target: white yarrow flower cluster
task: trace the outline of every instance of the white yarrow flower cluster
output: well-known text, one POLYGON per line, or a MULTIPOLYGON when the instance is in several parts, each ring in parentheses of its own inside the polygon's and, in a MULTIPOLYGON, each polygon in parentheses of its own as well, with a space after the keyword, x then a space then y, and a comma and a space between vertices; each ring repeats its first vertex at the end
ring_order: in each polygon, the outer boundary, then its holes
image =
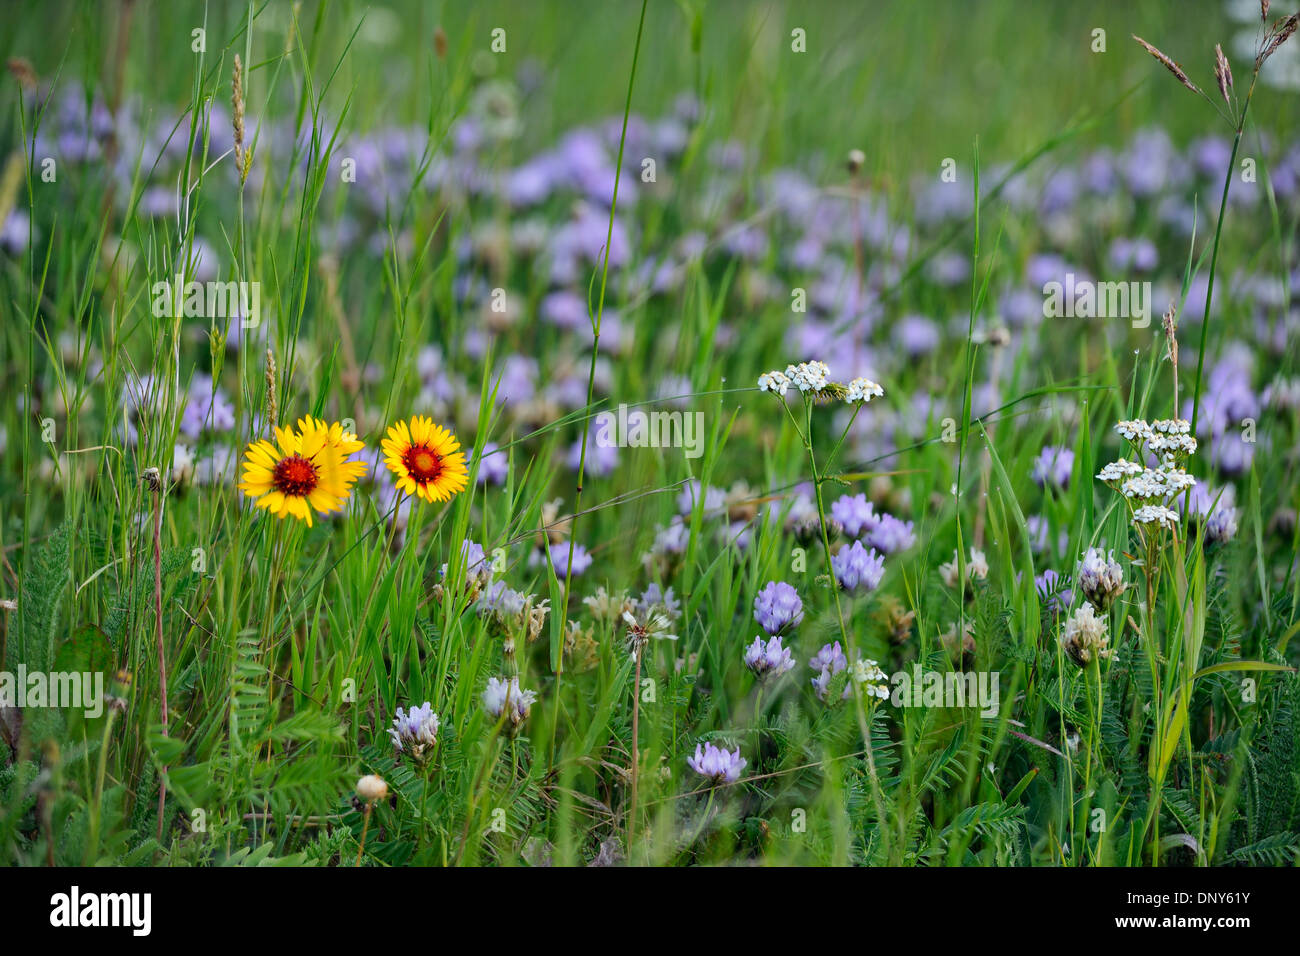
POLYGON ((1122 481, 1120 487, 1121 494, 1130 499, 1151 499, 1163 497, 1165 493, 1165 484, 1161 473, 1151 469, 1144 469, 1142 473, 1122 481))
POLYGON ((1125 420, 1116 424, 1115 431, 1127 440, 1136 444, 1143 443, 1151 436, 1151 427, 1143 420, 1125 420))
POLYGON ((883 397, 884 390, 882 386, 868 378, 860 376, 853 379, 846 385, 832 380, 829 366, 825 362, 815 360, 787 365, 784 371, 773 369, 758 376, 757 384, 758 390, 784 397, 790 388, 797 388, 804 398, 819 404, 842 400, 851 405, 866 404, 874 398, 883 397))
POLYGON ((1187 455, 1194 454, 1198 446, 1197 440, 1188 434, 1176 433, 1169 434, 1153 434, 1147 442, 1147 446, 1152 453, 1165 455, 1182 454, 1187 455))
POLYGON ((853 679, 867 696, 883 700, 889 698, 889 693, 887 685, 888 677, 875 660, 864 658, 860 658, 853 663, 853 679))
POLYGON ((867 403, 874 397, 883 397, 884 391, 882 386, 864 377, 857 377, 848 383, 848 390, 845 401, 849 403, 867 403))
POLYGON ((1196 486, 1196 479, 1182 468, 1166 462, 1161 468, 1161 472, 1167 493, 1175 495, 1196 486))
POLYGON ((1157 469, 1143 469, 1141 473, 1120 481, 1120 492, 1127 498, 1148 501, 1178 494, 1196 485, 1196 480, 1183 469, 1170 462, 1166 462, 1157 469))
POLYGON ((830 382, 830 370, 826 363, 819 361, 813 361, 792 365, 788 365, 784 374, 801 392, 818 392, 825 388, 830 382))
POLYGON ((1157 421, 1128 420, 1119 422, 1114 430, 1132 445, 1137 461, 1124 458, 1106 465, 1097 476, 1127 499, 1134 523, 1140 526, 1172 528, 1178 523, 1179 515, 1169 507, 1173 500, 1196 485, 1196 480, 1183 467, 1182 462, 1196 451, 1197 443, 1191 432, 1190 423, 1183 419, 1166 419, 1157 421), (1145 467, 1138 463, 1155 455, 1161 460, 1157 468, 1145 467))
POLYGON ((1120 460, 1107 464, 1097 476, 1102 482, 1112 483, 1134 475, 1140 474, 1144 471, 1143 467, 1135 462, 1125 459, 1120 460))
POLYGON ((1134 512, 1133 519, 1138 525, 1154 525, 1171 529, 1178 523, 1179 517, 1178 513, 1167 507, 1160 505, 1146 505, 1139 508, 1134 512))
POLYGON ((785 396, 791 384, 790 379, 782 371, 774 370, 760 375, 757 385, 760 391, 772 392, 781 396, 785 396))

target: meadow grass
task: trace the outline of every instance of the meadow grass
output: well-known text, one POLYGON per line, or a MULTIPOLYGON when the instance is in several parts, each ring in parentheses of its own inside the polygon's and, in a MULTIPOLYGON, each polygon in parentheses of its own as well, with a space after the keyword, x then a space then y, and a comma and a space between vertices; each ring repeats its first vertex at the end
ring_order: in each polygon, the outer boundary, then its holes
POLYGON ((15 18, 5 56, 25 58, 3 92, 4 367, 2 572, 4 671, 104 673, 107 709, 29 706, 0 710, 0 859, 13 864, 581 865, 586 864, 1166 865, 1293 864, 1300 849, 1297 503, 1296 232, 1300 214, 1294 92, 1260 86, 1243 109, 1251 68, 1227 41, 1242 25, 1163 10, 943 6, 726 4, 486 4, 46 5, 15 18), (246 446, 310 415, 355 433, 373 456, 390 426, 427 413, 459 436, 469 472, 466 489, 434 503, 404 496, 378 454, 331 515, 278 519, 237 488, 246 446), (1185 464, 1201 492, 1166 496, 1182 517, 1163 533, 1135 523, 1127 499, 1094 477, 1124 450, 1116 422, 1183 418, 1201 443, 1185 464), (1035 267, 1051 254, 1100 279, 1153 281, 1150 321, 1044 318, 1035 267), (598 445, 592 417, 617 406, 702 416, 701 451, 598 445), (993 712, 937 698, 903 706, 874 697, 866 661, 889 673, 993 675, 993 712), (154 284, 176 277, 259 283, 261 314, 156 315, 154 284), (868 586, 839 587, 852 556, 855 494, 911 526, 868 586), (1134 32, 1181 61, 1212 98, 1212 44, 1223 41, 1238 76, 1227 125, 1129 39, 1134 32), (581 125, 597 133, 545 167, 560 185, 520 201, 506 177, 581 125), (831 383, 775 396, 756 387, 760 374, 819 359, 831 365, 831 383), (770 581, 794 586, 800 618, 766 633, 754 602, 770 581), (440 720, 426 748, 395 748, 387 728, 426 700, 440 720), (1094 600, 1080 562, 1091 549, 1116 560, 1125 589, 1094 600), (759 680, 745 650, 778 631, 794 667, 759 680), (240 56, 247 168, 236 165, 231 117, 234 55, 240 56), (1114 240, 1150 238, 1158 265, 1114 264, 1114 240), (1213 172, 1196 167, 1198 141, 1213 133, 1232 147, 1213 172), (582 304, 576 325, 541 317, 558 289, 582 304), (716 774, 696 770, 700 745, 739 755, 716 774), (844 387, 863 374, 884 392, 848 408, 844 387), (1098 156, 1112 160, 1111 190, 1080 185, 1098 156), (935 339, 916 347, 901 330, 921 315, 935 339), (1028 289, 1036 315, 1012 317, 1008 302, 1028 289), (496 678, 517 679, 492 708, 483 699, 496 678), (808 190, 773 183, 780 169, 799 171, 808 190), (839 642, 843 665, 808 665, 839 642), (1103 644, 1079 620, 1096 604, 1103 644), (676 116, 681 140, 651 124, 676 116))

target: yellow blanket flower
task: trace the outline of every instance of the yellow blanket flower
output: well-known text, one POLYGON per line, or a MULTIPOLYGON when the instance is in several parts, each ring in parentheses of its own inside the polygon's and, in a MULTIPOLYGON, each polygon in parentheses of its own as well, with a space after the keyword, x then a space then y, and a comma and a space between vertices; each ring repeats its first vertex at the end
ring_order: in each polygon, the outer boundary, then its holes
POLYGON ((454 435, 427 417, 416 415, 408 422, 400 421, 388 429, 382 444, 387 467, 397 476, 396 486, 407 495, 413 494, 429 502, 447 501, 466 487, 468 478, 464 456, 454 435))
POLYGON ((352 483, 366 470, 363 462, 352 460, 348 457, 363 447, 363 443, 336 423, 331 425, 307 416, 299 421, 297 428, 275 428, 276 443, 263 440, 250 443, 245 453, 243 481, 237 487, 255 500, 255 504, 280 517, 292 516, 312 525, 312 510, 323 514, 341 510, 343 502, 350 496, 352 483))

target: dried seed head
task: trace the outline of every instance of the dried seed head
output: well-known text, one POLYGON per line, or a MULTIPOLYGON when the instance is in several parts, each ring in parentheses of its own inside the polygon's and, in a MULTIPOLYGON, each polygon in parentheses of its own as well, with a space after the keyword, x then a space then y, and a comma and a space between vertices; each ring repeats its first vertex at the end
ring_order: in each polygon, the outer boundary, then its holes
POLYGON ((1140 37, 1133 35, 1134 39, 1150 54, 1165 66, 1179 81, 1182 85, 1193 92, 1200 93, 1199 89, 1189 78, 1183 69, 1173 60, 1158 49, 1140 37))
POLYGON ((1266 60, 1288 39, 1295 34, 1300 24, 1300 13, 1295 13, 1275 26, 1271 39, 1265 47, 1258 60, 1261 65, 1266 60))
POLYGON ((6 66, 9 71, 17 80, 23 88, 32 89, 38 85, 38 76, 32 64, 26 58, 14 57, 7 60, 6 66))
POLYGON ((358 781, 355 789, 358 796, 368 804, 384 799, 388 794, 388 786, 383 777, 373 774, 361 777, 358 781))
POLYGON ((1230 91, 1233 85, 1232 75, 1229 62, 1220 45, 1216 43, 1215 48, 1216 59, 1215 68, 1215 75, 1218 88, 1225 102, 1230 102, 1230 91))
POLYGON ((242 79, 243 75, 243 65, 239 55, 235 53, 232 80, 232 103, 234 147, 234 155, 240 176, 241 184, 245 181, 252 158, 244 149, 245 130, 244 126, 245 104, 242 79))
POLYGON ((1171 301, 1168 309, 1162 317, 1162 324, 1168 343, 1168 356, 1171 362, 1177 369, 1178 359, 1178 346, 1176 336, 1176 305, 1171 301))
POLYGON ((555 499, 543 504, 541 512, 542 524, 542 529, 536 537, 537 544, 545 548, 548 543, 561 544, 566 541, 571 531, 572 515, 561 516, 560 509, 563 504, 563 499, 555 499))
POLYGON ((274 356, 272 350, 268 349, 266 355, 266 371, 265 375, 266 389, 266 405, 270 432, 272 432, 278 423, 277 372, 274 356))
POLYGON ((1266 23, 1270 7, 1270 0, 1261 0, 1260 7, 1261 5, 1261 21, 1266 23))
POLYGON ((865 163, 865 155, 861 149, 853 149, 849 151, 846 164, 850 175, 856 175, 865 163))
POLYGON ((1176 304, 1171 300, 1169 307, 1162 317, 1162 326, 1168 337, 1173 338, 1177 327, 1176 318, 1176 304))
POLYGON ((448 46, 447 36, 445 30, 439 25, 434 32, 434 46, 436 55, 440 59, 445 59, 447 54, 448 46))

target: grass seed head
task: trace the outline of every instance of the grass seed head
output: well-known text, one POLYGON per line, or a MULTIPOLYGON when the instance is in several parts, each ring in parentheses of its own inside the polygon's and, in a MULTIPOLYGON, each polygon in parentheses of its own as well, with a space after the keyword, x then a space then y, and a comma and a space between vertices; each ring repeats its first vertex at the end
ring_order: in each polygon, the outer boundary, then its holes
POLYGON ((1192 82, 1180 65, 1157 48, 1138 36, 1133 35, 1134 39, 1150 54, 1165 66, 1183 86, 1195 93, 1201 93, 1200 89, 1192 82))
POLYGON ((1215 68, 1215 76, 1219 91, 1226 103, 1230 102, 1230 94, 1233 84, 1231 69, 1229 62, 1220 44, 1215 44, 1216 59, 1215 68))

